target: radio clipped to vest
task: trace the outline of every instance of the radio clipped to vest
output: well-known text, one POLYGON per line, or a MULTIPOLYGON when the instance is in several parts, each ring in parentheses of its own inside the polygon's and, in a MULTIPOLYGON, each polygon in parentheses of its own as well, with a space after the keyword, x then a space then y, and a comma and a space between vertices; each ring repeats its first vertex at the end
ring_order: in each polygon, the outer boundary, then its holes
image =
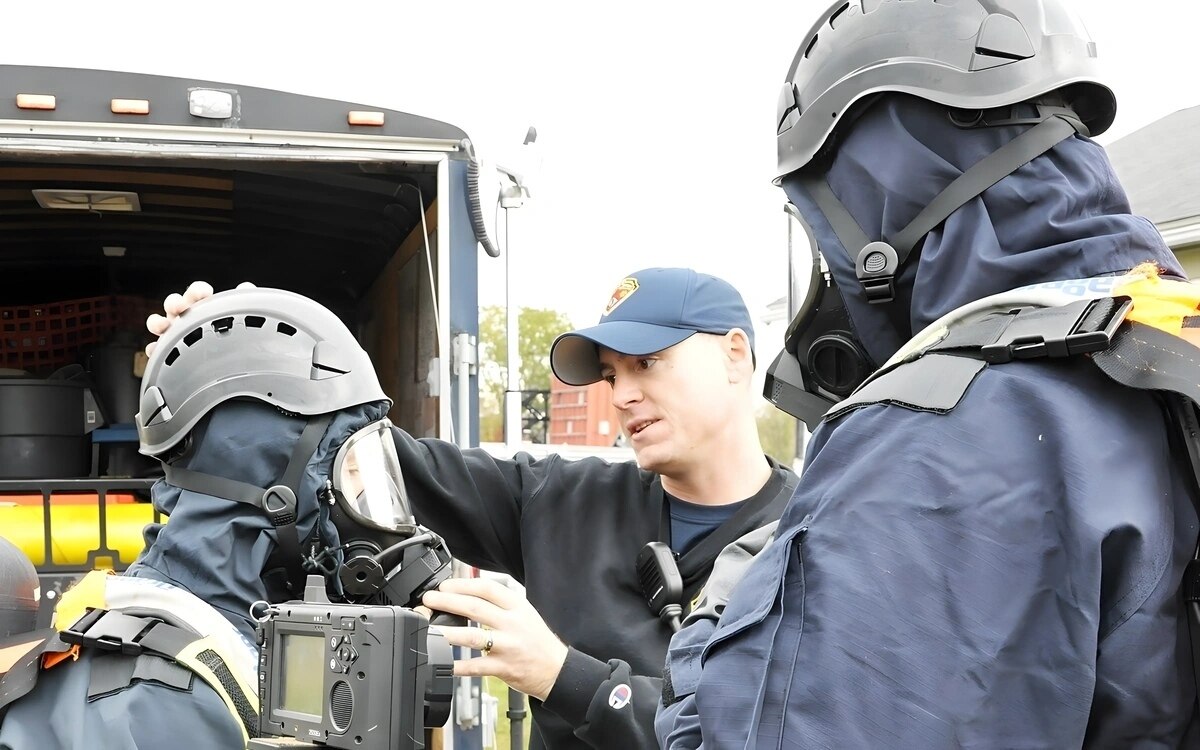
POLYGON ((664 543, 656 541, 647 543, 639 553, 636 560, 636 570, 642 593, 650 609, 654 613, 675 632, 679 632, 684 590, 683 579, 678 567, 674 552, 664 543))

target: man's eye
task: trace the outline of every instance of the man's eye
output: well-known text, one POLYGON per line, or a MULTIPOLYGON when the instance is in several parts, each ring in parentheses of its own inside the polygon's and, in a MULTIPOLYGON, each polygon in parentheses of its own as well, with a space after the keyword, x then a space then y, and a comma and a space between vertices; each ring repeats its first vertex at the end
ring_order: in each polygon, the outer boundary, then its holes
POLYGON ((602 379, 610 385, 614 385, 616 379, 615 375, 610 374, 602 376, 602 379))
POLYGON ((638 365, 639 369, 644 370, 648 369, 655 364, 656 360, 649 358, 642 358, 638 360, 638 365))

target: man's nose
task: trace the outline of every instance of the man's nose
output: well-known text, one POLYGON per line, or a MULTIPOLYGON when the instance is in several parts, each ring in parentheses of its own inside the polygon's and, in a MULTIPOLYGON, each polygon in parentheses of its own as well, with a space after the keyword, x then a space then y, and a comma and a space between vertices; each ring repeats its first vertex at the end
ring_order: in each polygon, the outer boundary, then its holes
POLYGON ((626 377, 618 377, 613 384, 612 402, 615 407, 619 409, 624 409, 637 402, 642 399, 642 393, 634 378, 626 377))

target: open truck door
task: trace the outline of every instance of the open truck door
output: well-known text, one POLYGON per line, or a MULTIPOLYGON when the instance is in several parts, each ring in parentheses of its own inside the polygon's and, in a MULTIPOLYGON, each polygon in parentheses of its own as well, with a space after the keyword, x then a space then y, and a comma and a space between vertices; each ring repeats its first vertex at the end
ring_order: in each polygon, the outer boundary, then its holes
POLYGON ((160 309, 162 298, 200 278, 223 290, 243 281, 299 292, 322 303, 345 321, 371 356, 384 389, 395 401, 389 418, 412 434, 478 444, 478 398, 471 343, 478 332, 478 235, 495 196, 480 200, 478 170, 465 131, 447 123, 399 111, 250 87, 169 77, 77 69, 0 66, 0 392, 0 403, 43 399, 45 409, 0 409, 0 533, 23 549, 38 567, 47 606, 68 582, 94 567, 125 568, 141 550, 141 527, 157 519, 147 500, 158 466, 138 455, 134 423, 146 315, 160 309))

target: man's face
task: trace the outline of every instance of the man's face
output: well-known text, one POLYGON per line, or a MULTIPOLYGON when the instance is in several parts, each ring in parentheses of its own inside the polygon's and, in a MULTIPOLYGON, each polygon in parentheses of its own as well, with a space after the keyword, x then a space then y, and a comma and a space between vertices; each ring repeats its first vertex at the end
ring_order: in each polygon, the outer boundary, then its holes
POLYGON ((598 350, 602 375, 612 387, 612 397, 625 433, 641 467, 668 476, 683 474, 689 467, 720 459, 721 433, 736 408, 737 389, 730 383, 722 336, 695 334, 677 345, 653 354, 637 356, 620 354, 602 347, 598 350))

